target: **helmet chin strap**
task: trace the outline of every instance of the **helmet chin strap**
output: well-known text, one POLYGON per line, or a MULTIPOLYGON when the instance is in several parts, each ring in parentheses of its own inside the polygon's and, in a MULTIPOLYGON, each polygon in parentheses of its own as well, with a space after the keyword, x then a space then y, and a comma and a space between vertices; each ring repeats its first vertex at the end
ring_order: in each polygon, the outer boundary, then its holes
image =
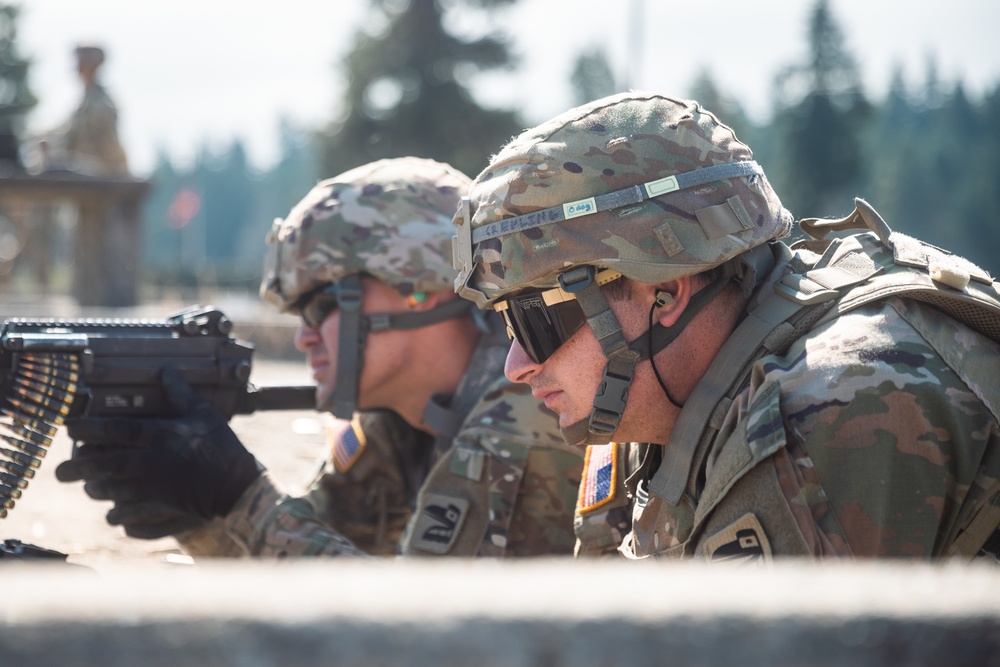
POLYGON ((465 315, 474 308, 473 302, 462 299, 454 299, 427 311, 417 312, 362 314, 362 283, 360 274, 352 274, 343 277, 336 285, 340 324, 337 354, 337 375, 334 388, 316 407, 320 410, 327 410, 340 419, 350 419, 357 407, 360 378, 364 353, 368 334, 389 330, 406 330, 419 328, 465 315))
MULTIPOLYGON (((590 416, 559 430, 568 444, 604 444, 612 441, 620 425, 637 362, 647 359, 653 364, 653 357, 675 340, 697 314, 732 279, 732 272, 726 270, 714 281, 691 297, 686 308, 675 323, 665 327, 657 322, 630 343, 625 341, 620 325, 594 278, 596 271, 592 266, 579 266, 561 275, 559 280, 563 289, 575 295, 607 360, 590 416)), ((660 381, 669 402, 680 408, 663 385, 660 381)))

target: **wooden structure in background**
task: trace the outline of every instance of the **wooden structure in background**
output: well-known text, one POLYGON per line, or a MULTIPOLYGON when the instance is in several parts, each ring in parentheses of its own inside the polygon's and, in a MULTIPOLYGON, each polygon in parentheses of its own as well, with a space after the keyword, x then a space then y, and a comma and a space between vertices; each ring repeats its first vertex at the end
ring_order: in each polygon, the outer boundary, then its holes
MULTIPOLYGON (((55 170, 34 174, 18 169, 0 169, 0 206, 10 209, 26 210, 68 202, 77 210, 77 221, 74 235, 73 266, 70 295, 82 306, 126 307, 136 305, 141 251, 141 205, 150 188, 149 181, 123 177, 97 177, 65 170, 55 170)), ((18 224, 30 224, 34 216, 25 216, 18 224)))

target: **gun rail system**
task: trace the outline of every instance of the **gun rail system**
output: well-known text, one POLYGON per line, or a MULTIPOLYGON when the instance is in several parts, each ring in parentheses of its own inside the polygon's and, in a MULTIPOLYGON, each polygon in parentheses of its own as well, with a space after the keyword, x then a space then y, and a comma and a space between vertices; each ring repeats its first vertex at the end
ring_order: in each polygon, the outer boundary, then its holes
POLYGON ((171 407, 160 383, 161 372, 169 367, 180 373, 185 380, 229 419, 236 414, 249 414, 258 410, 313 409, 315 386, 255 387, 249 382, 253 346, 232 336, 232 322, 215 308, 195 306, 160 321, 141 319, 93 319, 75 320, 10 318, 0 327, 0 438, 8 447, 0 446, 0 519, 7 515, 32 479, 60 426, 68 420, 84 417, 171 417, 171 407))

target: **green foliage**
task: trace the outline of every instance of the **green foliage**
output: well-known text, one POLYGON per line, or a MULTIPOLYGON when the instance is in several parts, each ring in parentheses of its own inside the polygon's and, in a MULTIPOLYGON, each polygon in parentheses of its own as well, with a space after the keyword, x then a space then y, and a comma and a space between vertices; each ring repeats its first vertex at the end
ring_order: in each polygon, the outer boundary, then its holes
POLYGON ((282 154, 278 162, 264 173, 257 172, 250 166, 241 142, 235 141, 222 154, 202 149, 194 165, 184 170, 175 169, 166 155, 161 155, 151 177, 154 188, 144 204, 143 223, 143 263, 146 281, 155 285, 218 286, 255 292, 261 278, 266 236, 275 218, 284 216, 317 180, 316 158, 309 133, 282 121, 280 130, 282 154))
POLYGON ((870 148, 870 176, 862 190, 866 199, 875 205, 893 228, 962 255, 995 273, 1000 269, 1000 225, 1000 194, 996 186, 1000 178, 1000 88, 996 88, 977 103, 970 101, 960 83, 948 94, 940 93, 935 86, 926 89, 923 99, 910 99, 901 88, 895 87, 875 115, 873 126, 866 136, 870 148))
POLYGON ((19 8, 8 4, 0 4, 0 159, 18 160, 17 137, 23 128, 25 116, 38 102, 28 85, 27 79, 30 61, 19 56, 17 45, 17 24, 19 8))
MULTIPOLYGON (((410 155, 443 161, 473 176, 487 163, 490 155, 524 126, 514 111, 482 108, 473 98, 467 85, 474 73, 509 67, 512 61, 505 40, 494 34, 466 38, 454 35, 444 27, 451 12, 478 12, 466 6, 432 0, 375 1, 370 9, 369 27, 356 35, 354 44, 344 63, 347 84, 341 106, 344 112, 321 133, 323 174, 331 176, 376 159, 410 155)), ((487 9, 510 1, 480 0, 476 4, 487 9)))
MULTIPOLYGON (((190 169, 175 169, 164 155, 153 176, 154 188, 145 208, 144 249, 148 277, 161 283, 216 284, 256 291, 262 266, 265 236, 274 218, 283 216, 318 180, 380 157, 410 154, 444 160, 474 176, 521 124, 512 112, 481 109, 466 90, 470 72, 510 65, 505 44, 495 36, 459 39, 443 28, 460 24, 454 17, 513 0, 480 0, 475 4, 426 0, 373 0, 372 21, 344 62, 348 78, 343 114, 321 131, 282 126, 282 157, 264 173, 253 172, 237 142, 219 156, 206 149, 190 169), (191 222, 175 230, 169 207, 186 187, 199 194, 201 207, 191 222)), ((862 196, 875 206, 892 228, 963 255, 996 275, 1000 266, 1000 84, 979 99, 970 98, 960 83, 942 81, 933 58, 928 60, 922 90, 908 91, 898 71, 887 97, 872 103, 861 94, 859 67, 849 52, 826 0, 818 0, 809 25, 810 47, 800 62, 783 69, 776 78, 774 114, 768 122, 756 122, 703 71, 685 94, 700 101, 749 144, 785 203, 799 217, 849 214, 855 196, 862 196)), ((613 91, 613 78, 601 51, 591 49, 580 53, 572 82, 580 101, 613 91)))
POLYGON ((818 0, 808 21, 809 48, 805 63, 788 66, 776 76, 775 85, 777 105, 772 136, 779 144, 772 176, 779 192, 786 192, 785 205, 797 215, 833 215, 843 208, 842 202, 856 192, 864 177, 865 157, 862 133, 872 111, 861 90, 858 65, 846 48, 841 30, 830 10, 828 0, 818 0))

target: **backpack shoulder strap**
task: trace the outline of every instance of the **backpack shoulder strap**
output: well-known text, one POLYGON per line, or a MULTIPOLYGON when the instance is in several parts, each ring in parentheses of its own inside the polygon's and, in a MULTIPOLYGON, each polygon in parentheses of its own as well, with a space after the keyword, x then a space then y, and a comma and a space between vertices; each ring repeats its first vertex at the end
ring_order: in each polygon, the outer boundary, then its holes
POLYGON ((902 296, 928 302, 990 338, 1000 341, 1000 292, 997 285, 987 273, 967 260, 893 231, 867 202, 856 198, 854 213, 839 220, 805 219, 799 224, 814 240, 794 245, 795 256, 784 254, 770 277, 771 285, 762 285, 748 313, 719 351, 702 380, 695 387, 679 417, 659 467, 650 482, 650 490, 676 505, 694 482, 695 462, 704 456, 736 394, 742 389, 755 362, 766 354, 780 354, 807 331, 866 304, 892 296, 902 296), (825 242, 828 231, 863 228, 871 232, 825 242))

